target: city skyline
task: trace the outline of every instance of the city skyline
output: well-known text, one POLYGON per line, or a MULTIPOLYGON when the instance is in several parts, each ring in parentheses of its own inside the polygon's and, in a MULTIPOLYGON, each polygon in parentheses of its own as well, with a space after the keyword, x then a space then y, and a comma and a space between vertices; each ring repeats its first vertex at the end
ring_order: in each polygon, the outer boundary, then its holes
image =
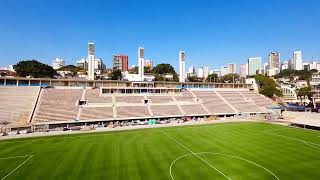
POLYGON ((303 61, 308 62, 312 60, 320 61, 320 48, 318 43, 320 39, 317 33, 320 27, 316 23, 320 16, 320 11, 317 12, 320 2, 314 0, 307 3, 297 0, 291 1, 287 0, 262 2, 251 0, 240 2, 230 1, 208 1, 181 3, 183 1, 175 1, 166 6, 169 1, 157 1, 153 2, 143 1, 136 3, 132 1, 107 2, 97 1, 91 3, 85 2, 58 1, 45 3, 38 3, 34 1, 23 2, 17 1, 4 2, 0 9, 2 26, 0 30, 1 46, 0 50, 1 56, 0 66, 14 64, 21 60, 36 59, 48 64, 57 57, 63 58, 67 64, 73 64, 78 60, 86 57, 86 45, 91 39, 97 44, 96 55, 102 58, 107 67, 112 67, 112 54, 128 54, 130 67, 137 62, 136 49, 141 46, 146 48, 146 57, 153 60, 155 64, 164 63, 171 63, 178 72, 179 66, 177 52, 183 48, 188 54, 188 60, 186 66, 194 65, 198 67, 207 66, 214 70, 229 63, 242 64, 250 57, 262 57, 262 62, 267 62, 269 52, 280 52, 282 62, 292 59, 292 52, 300 49, 303 53, 303 61), (121 5, 122 13, 116 16, 112 7, 121 5), (84 12, 89 7, 97 9, 90 14, 77 12, 84 12), (304 14, 291 12, 300 9, 305 9, 304 14), (192 12, 182 13, 180 9, 192 9, 192 12), (273 9, 272 13, 267 11, 271 6, 273 9), (168 14, 163 14, 164 10, 168 14), (90 25, 91 29, 86 26, 90 25), (273 8, 276 4, 277 8, 273 8))

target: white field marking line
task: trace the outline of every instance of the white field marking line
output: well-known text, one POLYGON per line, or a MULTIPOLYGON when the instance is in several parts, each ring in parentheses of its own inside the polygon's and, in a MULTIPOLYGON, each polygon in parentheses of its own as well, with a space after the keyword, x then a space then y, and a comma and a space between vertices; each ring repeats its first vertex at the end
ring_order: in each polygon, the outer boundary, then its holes
POLYGON ((270 131, 268 132, 273 131, 288 130, 291 129, 299 129, 307 131, 320 132, 317 130, 309 129, 297 127, 291 126, 286 126, 286 128, 280 128, 265 130, 262 131, 265 132, 270 131))
POLYGON ((286 130, 290 129, 290 127, 287 127, 283 128, 278 128, 274 129, 264 130, 261 132, 268 132, 277 131, 286 130))
MULTIPOLYGON (((280 180, 273 172, 261 165, 247 159, 239 157, 239 156, 230 155, 221 153, 204 152, 201 152, 197 153, 194 154, 206 154, 221 155, 234 158, 242 160, 252 164, 263 169, 273 176, 278 180, 280 180)), ((187 156, 191 155, 193 154, 186 154, 184 155, 179 157, 172 162, 170 166, 170 175, 173 180, 174 180, 174 178, 172 174, 172 168, 175 162, 187 156)))
POLYGON ((6 157, 0 157, 0 160, 7 159, 12 159, 25 157, 34 156, 32 155, 22 155, 20 156, 6 157))
POLYGON ((277 136, 282 137, 293 140, 298 141, 304 143, 304 144, 314 148, 320 149, 320 145, 318 144, 307 141, 302 140, 300 139, 287 136, 278 134, 277 133, 267 132, 265 130, 265 134, 266 133, 272 134, 277 136))
MULTIPOLYGON (((204 159, 197 154, 195 153, 184 145, 174 138, 170 136, 165 132, 163 130, 159 130, 168 137, 173 140, 178 144, 188 151, 192 154, 194 155, 202 161, 204 162, 212 168, 218 172, 226 178, 226 179, 231 180, 232 180, 231 178, 226 175, 218 169, 212 165, 204 159)), ((172 179, 172 176, 171 177, 172 179)))
POLYGON ((18 169, 30 159, 35 155, 31 155, 30 157, 25 160, 19 165, 5 176, 0 180, 2 180, 6 179, 6 178, 18 169))

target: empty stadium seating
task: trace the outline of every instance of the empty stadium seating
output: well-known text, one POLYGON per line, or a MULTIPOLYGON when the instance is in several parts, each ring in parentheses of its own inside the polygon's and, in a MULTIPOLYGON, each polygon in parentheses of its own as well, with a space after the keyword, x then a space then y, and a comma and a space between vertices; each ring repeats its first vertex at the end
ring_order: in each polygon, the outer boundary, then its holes
POLYGON ((183 115, 183 114, 176 105, 152 105, 151 107, 152 113, 153 111, 154 116, 172 116, 183 115))
POLYGON ((172 97, 173 96, 148 96, 147 98, 151 100, 151 103, 168 103, 174 101, 172 97))
POLYGON ((83 91, 83 89, 59 89, 49 88, 47 89, 43 89, 41 94, 40 101, 38 105, 35 117, 33 121, 35 123, 43 122, 60 121, 69 121, 74 120, 78 117, 77 116, 79 109, 79 105, 78 107, 77 102, 81 99, 83 91))
POLYGON ((219 91, 218 93, 226 100, 239 112, 261 112, 262 110, 255 104, 247 98, 243 96, 238 92, 236 91, 219 91))
POLYGON ((203 105, 208 109, 211 114, 232 114, 237 113, 226 103, 213 91, 195 91, 194 94, 203 101, 203 105))
POLYGON ((102 119, 106 119, 113 118, 113 108, 111 107, 84 107, 82 108, 81 109, 80 118, 78 119, 83 120, 87 120, 102 119))
MULTIPOLYGON (((267 106, 273 106, 273 102, 265 97, 252 91, 235 89, 233 90, 195 90, 189 89, 176 94, 153 95, 155 94, 124 94, 111 94, 103 96, 100 95, 100 89, 66 88, 62 89, 52 88, 44 88, 41 91, 32 122, 33 124, 69 122, 85 120, 85 121, 96 120, 143 118, 150 118, 151 116, 160 117, 169 117, 191 115, 217 115, 247 113, 256 113, 263 112, 267 106), (85 100, 89 103, 81 106, 77 105, 79 100, 85 100), (144 99, 151 100, 145 104, 144 99)), ((21 87, 2 87, 0 93, 0 100, 5 103, 0 104, 0 118, 9 120, 14 125, 29 123, 30 116, 35 106, 36 99, 39 94, 39 88, 21 87), (24 123, 21 123, 24 118, 24 123)))
POLYGON ((122 106, 116 107, 117 113, 117 118, 121 118, 136 117, 149 117, 150 115, 149 111, 148 110, 147 105, 142 105, 144 106, 122 106))
POLYGON ((180 106, 182 109, 186 114, 187 115, 199 115, 208 114, 204 108, 199 104, 195 104, 197 105, 182 105, 180 106))
POLYGON ((262 95, 256 93, 252 91, 240 91, 241 94, 246 97, 253 100, 255 104, 262 108, 267 108, 265 107, 273 106, 274 104, 273 102, 262 95))
POLYGON ((98 89, 86 89, 85 91, 85 95, 84 100, 87 100, 89 104, 90 103, 112 103, 112 97, 108 96, 107 97, 101 96, 100 95, 100 90, 98 89))
POLYGON ((182 101, 193 102, 194 100, 194 96, 188 91, 183 91, 185 92, 181 92, 181 96, 174 96, 177 101, 182 101))
POLYGON ((143 101, 144 97, 142 96, 136 96, 124 95, 122 96, 116 96, 116 102, 119 103, 143 103, 143 101))
POLYGON ((0 121, 2 122, 6 121, 9 122, 8 127, 20 126, 24 126, 28 124, 32 113, 35 106, 36 100, 38 96, 40 89, 39 87, 13 87, 7 86, 5 87, 0 87, 0 121))

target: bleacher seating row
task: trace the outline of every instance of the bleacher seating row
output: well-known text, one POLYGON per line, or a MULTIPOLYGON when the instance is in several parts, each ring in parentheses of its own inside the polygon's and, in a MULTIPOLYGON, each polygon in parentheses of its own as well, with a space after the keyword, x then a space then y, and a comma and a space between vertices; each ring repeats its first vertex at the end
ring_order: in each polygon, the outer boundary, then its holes
POLYGON ((26 126, 29 122, 32 113, 35 106, 36 102, 40 89, 39 87, 15 87, 5 86, 0 88, 0 122, 3 124, 7 124, 6 127, 11 127, 26 126))
POLYGON ((210 90, 186 90, 178 94, 154 95, 149 94, 137 95, 127 95, 116 94, 100 96, 100 89, 67 89, 45 88, 40 91, 40 87, 1 87, 0 96, 0 120, 8 120, 13 126, 26 125, 29 121, 35 106, 35 112, 31 122, 35 124, 49 123, 69 122, 87 120, 85 121, 105 119, 124 119, 137 118, 160 117, 189 116, 202 115, 216 115, 246 113, 260 113, 266 111, 266 107, 274 105, 272 101, 265 97, 255 92, 247 90, 239 90, 237 89, 225 91, 221 90, 216 91, 210 90), (79 107, 79 100, 85 100, 87 104, 79 107), (40 92, 38 103, 34 105, 40 92))

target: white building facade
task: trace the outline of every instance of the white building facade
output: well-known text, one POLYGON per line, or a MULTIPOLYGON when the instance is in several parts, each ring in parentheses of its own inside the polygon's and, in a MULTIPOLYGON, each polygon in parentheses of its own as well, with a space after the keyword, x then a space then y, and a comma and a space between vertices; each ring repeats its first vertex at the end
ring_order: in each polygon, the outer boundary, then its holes
POLYGON ((294 51, 293 58, 293 62, 294 70, 303 70, 302 56, 302 52, 300 51, 294 51))
POLYGON ((54 70, 55 68, 55 70, 60 68, 64 66, 65 66, 65 61, 61 58, 55 58, 52 62, 52 66, 54 70))
POLYGON ((261 66, 262 58, 260 57, 251 57, 253 58, 249 58, 248 61, 248 74, 249 76, 259 74, 261 70, 261 66))
POLYGON ((248 74, 248 64, 241 64, 240 67, 240 77, 246 78, 246 77, 248 74))

